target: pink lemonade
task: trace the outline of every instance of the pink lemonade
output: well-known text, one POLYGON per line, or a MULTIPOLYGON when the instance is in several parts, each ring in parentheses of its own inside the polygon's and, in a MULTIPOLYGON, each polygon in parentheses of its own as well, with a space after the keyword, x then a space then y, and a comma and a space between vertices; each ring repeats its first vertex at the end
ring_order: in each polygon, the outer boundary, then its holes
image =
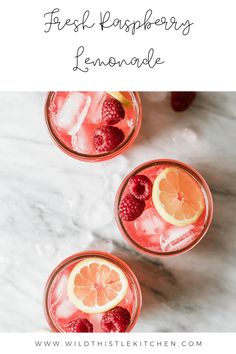
POLYGON ((45 314, 48 322, 53 331, 60 332, 130 332, 137 321, 140 312, 142 299, 139 284, 135 276, 128 266, 122 261, 113 255, 101 252, 92 251, 90 252, 83 252, 72 256, 61 263, 51 274, 46 285, 44 302, 45 314), (107 291, 108 286, 114 289, 116 284, 116 289, 118 292, 117 283, 117 279, 112 281, 111 274, 114 279, 114 270, 119 272, 123 280, 127 281, 127 286, 118 303, 113 306, 112 291, 107 291), (102 292, 99 283, 101 283, 105 273, 106 283, 104 287, 106 294, 111 302, 106 297, 105 301, 101 300, 101 296, 102 292), (76 272, 75 279, 77 286, 75 289, 75 293, 71 295, 70 288, 71 276, 76 272), (80 285, 80 289, 89 290, 89 297, 84 295, 80 298, 77 307, 75 295, 79 297, 80 294, 78 290, 80 285), (107 265, 115 268, 110 272, 105 269, 107 265), (94 302, 92 298, 95 292, 96 294, 94 302), (88 330, 82 326, 89 325, 88 330), (84 312, 81 308, 81 304, 85 308, 84 312), (82 286, 79 282, 85 282, 82 286), (86 269, 86 264, 90 265, 86 269), (89 270, 89 275, 85 272, 89 270), (104 306, 108 308, 106 312, 104 306), (104 305, 106 300, 109 301, 104 305), (97 308, 100 304, 100 309, 97 308))
POLYGON ((136 139, 141 123, 141 102, 138 94, 133 92, 49 92, 45 107, 45 113, 47 125, 50 133, 55 143, 66 153, 70 156, 80 160, 89 161, 102 161, 116 156, 126 149, 136 139))
POLYGON ((126 177, 122 183, 117 193, 115 205, 115 215, 118 226, 123 236, 127 239, 129 243, 139 251, 152 256, 162 256, 177 255, 193 248, 203 237, 207 231, 212 220, 213 210, 213 203, 211 193, 208 186, 203 178, 197 171, 181 162, 167 159, 151 161, 139 166, 126 177), (135 199, 139 197, 135 191, 141 193, 145 190, 137 183, 143 180, 144 185, 146 182, 146 200, 142 201, 135 199), (179 190, 176 192, 174 188, 177 184, 179 190), (132 209, 136 208, 136 215, 132 209))

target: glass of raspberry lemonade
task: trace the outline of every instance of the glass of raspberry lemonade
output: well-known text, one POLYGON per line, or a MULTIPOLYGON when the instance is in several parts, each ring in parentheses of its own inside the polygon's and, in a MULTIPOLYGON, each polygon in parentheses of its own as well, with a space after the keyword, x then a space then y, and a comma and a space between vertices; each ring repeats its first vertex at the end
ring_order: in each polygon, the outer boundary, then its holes
POLYGON ((141 124, 141 117, 142 117, 140 96, 135 92, 76 92, 49 92, 47 98, 45 106, 45 116, 47 125, 51 136, 58 147, 70 156, 82 161, 103 161, 114 157, 121 153, 133 143, 138 134, 141 124))
POLYGON ((56 332, 129 332, 133 328, 139 317, 142 301, 140 286, 134 274, 128 266, 118 258, 110 254, 96 251, 90 251, 76 254, 65 260, 55 268, 49 277, 45 289, 44 304, 45 316, 52 330, 56 332))
POLYGON ((115 215, 118 226, 122 234, 130 244, 140 252, 153 256, 167 256, 181 254, 193 248, 203 237, 206 233, 211 223, 213 214, 213 204, 211 192, 207 184, 201 175, 194 169, 181 162, 168 159, 161 159, 148 162, 139 166, 130 173, 124 180, 118 190, 115 203, 115 215))

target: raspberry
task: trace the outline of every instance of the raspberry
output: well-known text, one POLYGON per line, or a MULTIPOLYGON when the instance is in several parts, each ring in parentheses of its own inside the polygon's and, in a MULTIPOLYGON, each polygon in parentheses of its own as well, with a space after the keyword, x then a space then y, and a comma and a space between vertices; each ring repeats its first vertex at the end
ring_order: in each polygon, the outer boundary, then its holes
POLYGON ((125 112, 123 107, 121 103, 117 100, 113 98, 107 98, 104 102, 102 108, 102 118, 105 123, 110 125, 114 125, 116 124, 125 117, 125 112))
POLYGON ((68 326, 69 330, 69 332, 75 332, 73 333, 82 332, 93 332, 93 326, 87 319, 83 318, 79 318, 75 320, 70 322, 68 326))
POLYGON ((196 92, 171 92, 171 103, 172 107, 175 111, 180 112, 184 111, 189 107, 196 96, 196 92))
POLYGON ((120 218, 126 221, 132 221, 139 217, 143 212, 145 207, 145 202, 136 198, 132 195, 130 194, 128 194, 124 196, 120 204, 119 208, 119 212, 120 218))
POLYGON ((109 126, 102 126, 94 131, 93 136, 93 144, 95 148, 98 152, 106 152, 114 150, 120 143, 124 140, 125 136, 122 130, 116 127, 111 126, 107 125, 109 126))
POLYGON ((137 175, 132 177, 131 177, 128 184, 128 187, 131 194, 138 199, 143 200, 147 200, 151 197, 152 191, 152 183, 149 178, 144 175, 137 175))
POLYGON ((120 306, 118 306, 106 312, 103 316, 101 322, 101 327, 104 332, 125 332, 130 323, 131 318, 130 315, 129 311, 124 308, 120 306))

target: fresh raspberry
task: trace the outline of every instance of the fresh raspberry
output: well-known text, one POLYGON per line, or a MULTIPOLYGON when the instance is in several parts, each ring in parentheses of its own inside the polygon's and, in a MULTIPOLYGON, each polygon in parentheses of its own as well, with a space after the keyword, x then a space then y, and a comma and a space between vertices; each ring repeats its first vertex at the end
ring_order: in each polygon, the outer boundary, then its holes
POLYGON ((101 322, 101 327, 104 332, 125 332, 130 323, 131 318, 128 310, 120 306, 118 306, 106 312, 103 316, 101 322))
POLYGON ((124 140, 125 136, 122 130, 116 127, 111 126, 107 125, 109 126, 100 126, 102 127, 96 129, 93 134, 93 144, 95 148, 98 152, 106 152, 114 150, 120 143, 124 140))
POLYGON ((75 332, 73 333, 82 332, 93 332, 93 326, 87 319, 83 318, 79 318, 75 320, 70 322, 68 326, 69 330, 69 332, 75 332))
POLYGON ((102 108, 102 118, 105 123, 110 125, 114 125, 116 124, 125 117, 125 112, 123 107, 121 103, 117 100, 113 98, 107 98, 104 102, 102 108))
POLYGON ((171 92, 171 103, 172 107, 175 111, 180 112, 184 111, 189 107, 196 96, 196 92, 171 92))
POLYGON ((140 200, 147 200, 151 197, 152 191, 152 183, 149 178, 144 175, 137 175, 132 177, 131 177, 128 183, 128 187, 131 194, 135 197, 140 200))
POLYGON ((145 202, 136 198, 132 195, 130 194, 128 194, 124 196, 120 203, 119 210, 119 212, 120 218, 126 221, 132 221, 139 217, 143 212, 145 207, 145 202))

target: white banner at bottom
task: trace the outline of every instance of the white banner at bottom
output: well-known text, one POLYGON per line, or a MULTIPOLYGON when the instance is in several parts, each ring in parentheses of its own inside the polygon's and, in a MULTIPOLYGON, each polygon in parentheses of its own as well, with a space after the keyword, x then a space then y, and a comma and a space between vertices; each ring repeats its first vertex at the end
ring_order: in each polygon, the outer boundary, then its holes
POLYGON ((88 354, 96 352, 96 354, 104 354, 112 352, 116 354, 124 352, 125 354, 154 353, 171 353, 180 354, 184 353, 189 354, 202 354, 219 353, 236 354, 236 348, 235 342, 236 338, 236 333, 136 333, 104 334, 99 333, 87 334, 83 333, 79 334, 63 333, 0 333, 0 353, 9 354, 15 353, 34 354, 44 354, 63 353, 70 354, 79 353, 88 354))

